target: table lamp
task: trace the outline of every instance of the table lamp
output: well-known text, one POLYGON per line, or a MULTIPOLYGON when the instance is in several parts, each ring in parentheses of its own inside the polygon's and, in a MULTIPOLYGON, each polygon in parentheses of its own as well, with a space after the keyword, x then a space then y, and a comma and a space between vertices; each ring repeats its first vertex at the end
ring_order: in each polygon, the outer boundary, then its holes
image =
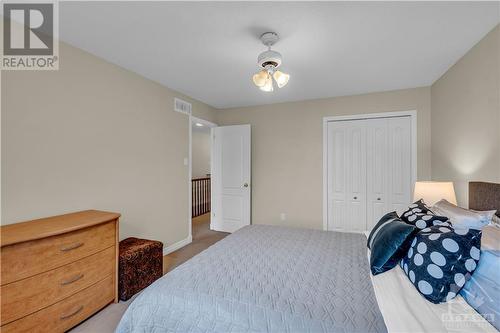
POLYGON ((421 199, 423 199, 426 205, 430 207, 442 199, 445 199, 456 206, 457 202, 453 182, 422 181, 415 182, 414 197, 414 201, 421 199))

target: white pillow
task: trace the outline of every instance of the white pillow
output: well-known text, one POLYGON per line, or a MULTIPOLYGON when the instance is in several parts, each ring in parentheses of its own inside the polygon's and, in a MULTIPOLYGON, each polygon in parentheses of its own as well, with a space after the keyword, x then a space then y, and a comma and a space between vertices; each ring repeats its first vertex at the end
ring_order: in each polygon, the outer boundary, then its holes
POLYGON ((444 199, 442 199, 434 205, 431 209, 434 213, 448 217, 453 226, 457 228, 467 228, 480 230, 491 222, 492 218, 496 211, 483 211, 479 212, 466 209, 462 208, 450 203, 444 199))
POLYGON ((500 228, 500 217, 496 215, 495 214, 492 218, 492 222, 491 224, 495 226, 500 228))
POLYGON ((500 254, 500 228, 496 227, 492 224, 487 226, 482 229, 481 246, 481 250, 490 250, 499 251, 500 254))
POLYGON ((494 220, 494 218, 499 218, 495 215, 497 211, 495 210, 482 211, 474 210, 470 210, 481 215, 488 223, 489 224, 495 223, 494 220))

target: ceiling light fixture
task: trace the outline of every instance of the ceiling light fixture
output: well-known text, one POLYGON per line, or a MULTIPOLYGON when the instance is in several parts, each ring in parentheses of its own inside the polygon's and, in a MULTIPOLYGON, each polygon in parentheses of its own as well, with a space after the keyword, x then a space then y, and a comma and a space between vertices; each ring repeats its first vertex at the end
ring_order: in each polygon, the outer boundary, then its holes
POLYGON ((204 125, 200 123, 196 123, 194 124, 198 127, 203 127, 204 125))
POLYGON ((265 92, 272 92, 274 89, 273 78, 279 88, 283 87, 289 82, 290 75, 282 72, 276 69, 282 64, 282 58, 281 53, 271 50, 271 46, 275 44, 279 39, 278 33, 273 32, 265 32, 260 38, 263 44, 268 47, 268 50, 261 53, 258 57, 258 65, 263 69, 253 76, 253 81, 255 85, 265 92))

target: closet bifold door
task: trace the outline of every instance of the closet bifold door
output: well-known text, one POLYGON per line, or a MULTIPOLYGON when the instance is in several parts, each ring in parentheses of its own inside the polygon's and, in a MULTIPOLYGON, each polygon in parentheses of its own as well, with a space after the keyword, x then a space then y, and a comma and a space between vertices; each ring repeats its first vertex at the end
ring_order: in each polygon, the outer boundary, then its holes
POLYGON ((390 159, 388 145, 388 121, 392 118, 378 118, 368 120, 367 131, 367 209, 366 230, 371 230, 385 213, 387 213, 389 197, 388 195, 389 189, 388 179, 391 177, 388 163, 390 159))
POLYGON ((328 146, 328 159, 327 163, 328 187, 328 229, 338 231, 348 231, 361 232, 366 230, 366 139, 366 120, 358 120, 354 121, 337 121, 328 123, 328 136, 327 140, 328 146))
POLYGON ((402 212, 410 202, 411 198, 411 121, 410 117, 392 117, 388 118, 370 119, 367 128, 367 217, 366 224, 367 230, 371 230, 384 214, 391 211, 397 211, 402 212))
POLYGON ((389 119, 387 123, 388 145, 388 163, 387 167, 388 181, 388 190, 387 211, 396 211, 403 212, 412 201, 412 169, 417 166, 412 166, 412 145, 411 141, 412 135, 411 117, 395 117, 389 119))

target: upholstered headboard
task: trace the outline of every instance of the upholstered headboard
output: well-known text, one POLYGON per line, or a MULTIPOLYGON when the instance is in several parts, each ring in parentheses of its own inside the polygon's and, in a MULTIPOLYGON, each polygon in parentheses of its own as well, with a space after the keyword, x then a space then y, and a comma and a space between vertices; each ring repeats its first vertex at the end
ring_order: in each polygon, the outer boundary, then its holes
POLYGON ((496 215, 500 217, 500 184, 495 183, 481 182, 469 182, 469 208, 476 210, 497 210, 496 215))

